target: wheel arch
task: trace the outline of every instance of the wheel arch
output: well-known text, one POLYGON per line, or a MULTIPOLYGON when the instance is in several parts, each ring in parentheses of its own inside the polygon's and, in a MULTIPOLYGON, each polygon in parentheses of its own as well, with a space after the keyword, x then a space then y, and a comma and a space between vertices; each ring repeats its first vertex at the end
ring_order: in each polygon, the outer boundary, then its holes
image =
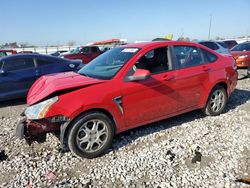
POLYGON ((225 80, 221 80, 221 81, 216 82, 210 89, 205 98, 205 101, 203 106, 206 106, 208 101, 208 99, 212 91, 216 86, 220 86, 224 88, 226 90, 227 96, 228 97, 229 97, 228 84, 225 80))
POLYGON ((62 125, 61 124, 60 131, 60 141, 63 149, 66 145, 67 147, 66 141, 68 132, 73 122, 80 116, 86 113, 96 112, 100 112, 106 115, 111 120, 113 124, 114 131, 115 133, 117 128, 116 126, 116 122, 114 117, 111 112, 110 113, 107 109, 101 108, 92 108, 94 109, 89 109, 80 113, 76 116, 70 121, 62 125))

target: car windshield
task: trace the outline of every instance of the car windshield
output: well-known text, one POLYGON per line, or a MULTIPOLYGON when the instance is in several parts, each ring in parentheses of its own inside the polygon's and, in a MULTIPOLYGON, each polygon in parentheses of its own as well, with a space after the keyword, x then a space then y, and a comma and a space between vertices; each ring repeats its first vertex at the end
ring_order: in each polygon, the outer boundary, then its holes
POLYGON ((239 44, 232 48, 231 51, 250 51, 250 43, 247 43, 243 44, 239 44))
POLYGON ((80 47, 78 47, 76 48, 71 50, 70 53, 72 54, 76 54, 80 52, 80 47))
POLYGON ((139 48, 114 48, 99 56, 88 64, 78 71, 78 73, 82 75, 99 79, 103 79, 108 80, 114 77, 116 74, 122 67, 124 65, 139 51, 139 48))

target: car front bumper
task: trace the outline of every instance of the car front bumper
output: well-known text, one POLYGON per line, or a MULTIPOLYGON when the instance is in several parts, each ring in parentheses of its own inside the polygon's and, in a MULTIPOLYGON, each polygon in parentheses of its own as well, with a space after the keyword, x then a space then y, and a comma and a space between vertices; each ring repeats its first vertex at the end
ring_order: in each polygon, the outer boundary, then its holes
POLYGON ((20 120, 16 128, 16 134, 15 132, 16 137, 20 139, 24 139, 30 143, 33 141, 43 142, 46 138, 46 133, 51 132, 55 132, 60 130, 61 125, 65 123, 66 122, 70 122, 68 121, 70 120, 65 117, 59 116, 57 117, 39 120, 33 121, 35 120, 29 120, 25 117, 24 116, 22 120, 20 120))

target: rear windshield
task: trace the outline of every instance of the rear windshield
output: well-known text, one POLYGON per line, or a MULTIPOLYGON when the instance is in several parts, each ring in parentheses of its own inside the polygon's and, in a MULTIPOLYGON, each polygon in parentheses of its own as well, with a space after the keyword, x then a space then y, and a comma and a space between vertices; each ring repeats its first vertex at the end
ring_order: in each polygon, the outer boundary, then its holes
POLYGON ((201 42, 199 43, 213 50, 217 50, 218 48, 218 46, 213 42, 201 42))

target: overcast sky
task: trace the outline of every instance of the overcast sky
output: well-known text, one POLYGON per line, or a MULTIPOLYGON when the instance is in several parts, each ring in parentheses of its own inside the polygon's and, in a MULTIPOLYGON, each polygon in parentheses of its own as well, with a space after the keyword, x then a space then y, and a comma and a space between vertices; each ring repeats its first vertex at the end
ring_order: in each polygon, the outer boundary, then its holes
POLYGON ((0 16, 1 20, 0 29, 0 43, 11 42, 15 41, 20 42, 26 42, 37 45, 66 44, 70 41, 75 41, 78 45, 111 38, 125 38, 130 41, 139 40, 150 40, 156 37, 162 37, 168 34, 173 34, 175 40, 182 35, 194 39, 207 39, 209 26, 210 14, 212 14, 211 38, 218 36, 230 38, 240 36, 250 35, 250 0, 143 0, 63 0, 42 0, 38 1, 32 0, 4 0, 0 2, 0 16))

